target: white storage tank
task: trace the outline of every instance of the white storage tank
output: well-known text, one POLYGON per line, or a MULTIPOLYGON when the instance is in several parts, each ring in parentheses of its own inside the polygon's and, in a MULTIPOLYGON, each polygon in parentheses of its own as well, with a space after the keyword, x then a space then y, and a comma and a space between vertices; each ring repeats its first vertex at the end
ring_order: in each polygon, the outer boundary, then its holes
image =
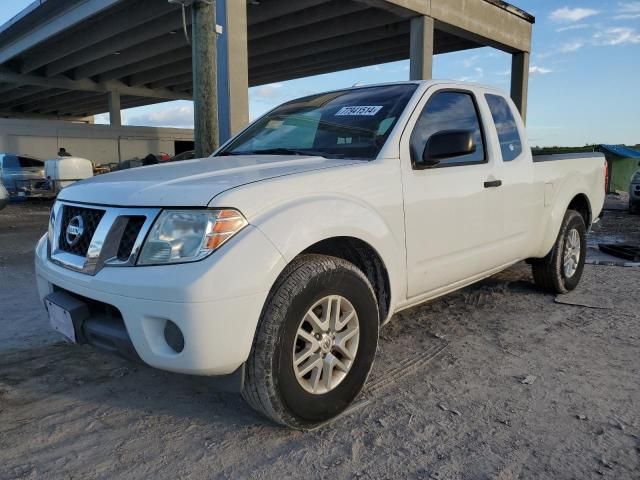
POLYGON ((49 184, 49 188, 57 195, 59 191, 77 181, 93 177, 93 166, 91 161, 84 158, 69 156, 46 160, 45 165, 45 176, 49 184))

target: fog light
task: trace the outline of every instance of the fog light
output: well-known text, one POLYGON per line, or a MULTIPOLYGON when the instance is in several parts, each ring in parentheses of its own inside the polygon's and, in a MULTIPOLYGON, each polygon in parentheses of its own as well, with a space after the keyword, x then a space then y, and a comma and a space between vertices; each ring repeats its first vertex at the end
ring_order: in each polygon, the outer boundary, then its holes
POLYGON ((184 337, 180 329, 173 321, 167 320, 164 329, 164 336, 165 340, 170 347, 177 353, 183 352, 184 346, 184 337))

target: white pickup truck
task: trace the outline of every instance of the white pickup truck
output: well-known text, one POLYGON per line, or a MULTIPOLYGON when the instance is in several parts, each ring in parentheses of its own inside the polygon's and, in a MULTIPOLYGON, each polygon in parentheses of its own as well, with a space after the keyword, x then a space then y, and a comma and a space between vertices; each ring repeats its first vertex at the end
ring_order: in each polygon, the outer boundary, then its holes
POLYGON ((314 95, 288 102, 261 117, 207 158, 117 172, 77 183, 63 190, 52 210, 48 233, 38 242, 36 253, 37 286, 53 327, 75 342, 87 343, 139 359, 153 367, 188 374, 217 376, 223 387, 240 391, 251 406, 275 421, 296 428, 311 428, 341 413, 363 388, 376 354, 379 329, 394 313, 469 285, 521 261, 530 262, 535 283, 543 290, 562 294, 576 288, 584 267, 587 229, 599 218, 605 195, 606 162, 602 155, 540 157, 533 161, 522 121, 510 99, 492 88, 453 82, 427 81, 360 87, 314 95))

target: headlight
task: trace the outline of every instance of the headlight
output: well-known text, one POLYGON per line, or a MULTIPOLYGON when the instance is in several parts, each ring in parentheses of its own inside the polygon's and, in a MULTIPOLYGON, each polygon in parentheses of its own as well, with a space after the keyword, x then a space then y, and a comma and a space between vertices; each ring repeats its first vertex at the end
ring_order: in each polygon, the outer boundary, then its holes
POLYGON ((220 210, 166 210, 161 213, 154 223, 145 242, 138 260, 138 265, 152 265, 191 262, 205 258, 248 224, 239 211, 228 209, 220 210))

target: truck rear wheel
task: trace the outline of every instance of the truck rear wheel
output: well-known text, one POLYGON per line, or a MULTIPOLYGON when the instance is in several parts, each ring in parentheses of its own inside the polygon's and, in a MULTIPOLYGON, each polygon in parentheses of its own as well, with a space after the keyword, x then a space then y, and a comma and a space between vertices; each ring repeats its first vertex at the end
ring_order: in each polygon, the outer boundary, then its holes
POLYGON ((583 217, 577 212, 573 210, 568 210, 565 215, 556 241, 550 253, 542 259, 532 262, 532 270, 535 284, 543 290, 558 294, 568 293, 576 288, 581 278, 583 272, 587 249, 586 240, 586 226, 583 217))
POLYGON ((312 428, 338 415, 348 407, 362 389, 373 364, 378 342, 379 314, 373 290, 365 275, 352 264, 342 259, 319 255, 303 255, 295 260, 287 267, 274 286, 264 307, 247 364, 243 397, 256 410, 276 422, 290 427, 304 429, 312 428))

